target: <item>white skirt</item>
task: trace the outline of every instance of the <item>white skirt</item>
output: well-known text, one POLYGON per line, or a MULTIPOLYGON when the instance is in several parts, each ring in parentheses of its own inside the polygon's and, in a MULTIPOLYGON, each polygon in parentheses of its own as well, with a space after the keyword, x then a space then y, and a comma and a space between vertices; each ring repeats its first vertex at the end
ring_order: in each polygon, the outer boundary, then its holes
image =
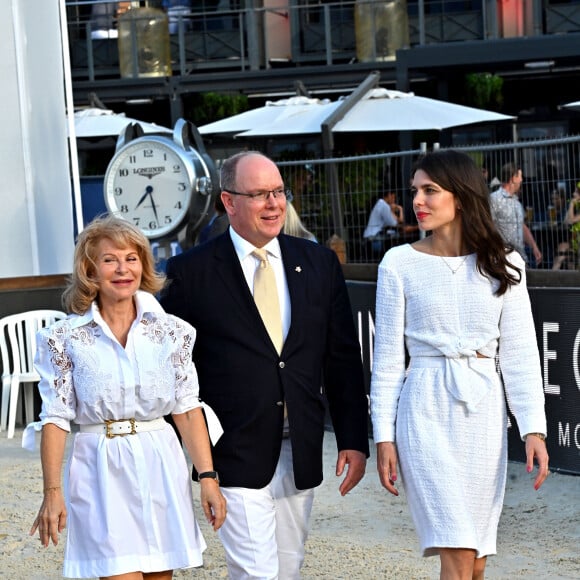
POLYGON ((67 526, 68 530, 63 573, 64 577, 89 578, 116 575, 134 571, 150 572, 200 566, 206 545, 194 516, 191 479, 185 456, 173 428, 168 424, 165 429, 109 439, 104 436, 90 433, 76 433, 69 461, 66 493, 68 516, 67 526))
POLYGON ((421 358, 412 362, 400 397, 397 414, 396 439, 402 481, 413 520, 424 556, 436 555, 439 548, 465 548, 475 550, 477 558, 496 553, 497 528, 504 498, 507 464, 507 418, 504 394, 500 378, 495 369, 495 359, 478 359, 475 363, 488 376, 492 384, 487 395, 478 405, 475 412, 469 412, 465 404, 452 397, 445 385, 445 357, 421 358))

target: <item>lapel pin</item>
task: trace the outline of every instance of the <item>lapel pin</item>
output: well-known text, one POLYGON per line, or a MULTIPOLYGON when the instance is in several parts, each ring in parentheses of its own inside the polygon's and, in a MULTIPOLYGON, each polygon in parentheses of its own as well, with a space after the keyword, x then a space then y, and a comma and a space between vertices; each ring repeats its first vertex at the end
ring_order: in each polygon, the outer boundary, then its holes
POLYGON ((295 269, 295 270, 297 273, 301 273, 302 269, 300 266, 297 266, 295 269))

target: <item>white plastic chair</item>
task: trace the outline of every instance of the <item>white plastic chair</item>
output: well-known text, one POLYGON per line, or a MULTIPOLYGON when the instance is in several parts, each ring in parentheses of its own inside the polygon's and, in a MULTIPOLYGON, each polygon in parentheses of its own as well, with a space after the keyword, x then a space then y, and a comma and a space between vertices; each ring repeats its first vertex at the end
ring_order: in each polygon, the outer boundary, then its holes
POLYGON ((34 421, 34 384, 41 380, 34 367, 34 357, 36 349, 36 333, 40 328, 51 325, 56 321, 66 317, 64 312, 56 310, 35 310, 6 316, 0 320, 0 346, 2 366, 2 392, 0 430, 8 430, 7 437, 13 439, 18 405, 20 384, 23 383, 23 390, 24 406, 26 423, 34 421))

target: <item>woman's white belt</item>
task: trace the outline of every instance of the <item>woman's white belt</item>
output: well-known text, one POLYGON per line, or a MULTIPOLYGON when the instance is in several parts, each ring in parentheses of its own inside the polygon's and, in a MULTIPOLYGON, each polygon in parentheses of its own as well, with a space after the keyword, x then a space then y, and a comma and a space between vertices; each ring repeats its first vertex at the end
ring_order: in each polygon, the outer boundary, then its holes
POLYGON ((148 421, 141 421, 133 418, 125 420, 108 420, 103 423, 96 424, 80 425, 80 432, 87 433, 103 434, 108 438, 112 438, 118 436, 130 435, 142 432, 158 430, 162 430, 166 427, 167 423, 163 417, 148 421))

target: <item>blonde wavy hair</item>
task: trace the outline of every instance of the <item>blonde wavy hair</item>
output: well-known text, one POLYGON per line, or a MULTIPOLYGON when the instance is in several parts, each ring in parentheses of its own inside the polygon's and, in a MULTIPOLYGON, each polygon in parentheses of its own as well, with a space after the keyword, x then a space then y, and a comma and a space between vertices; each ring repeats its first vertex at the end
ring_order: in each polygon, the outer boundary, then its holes
POLYGON ((142 264, 142 277, 140 286, 141 290, 155 294, 163 288, 166 279, 165 275, 155 271, 155 262, 148 239, 144 235, 139 229, 126 220, 110 215, 104 215, 96 218, 79 234, 74 254, 73 272, 69 279, 62 298, 63 305, 66 311, 78 314, 83 314, 89 309, 92 302, 97 298, 99 290, 99 284, 96 279, 96 265, 98 243, 104 239, 108 239, 120 249, 135 248, 142 264))
POLYGON ((305 227, 292 203, 289 201, 286 207, 286 213, 285 222, 283 228, 283 233, 292 236, 307 239, 312 241, 316 241, 315 235, 305 227))

